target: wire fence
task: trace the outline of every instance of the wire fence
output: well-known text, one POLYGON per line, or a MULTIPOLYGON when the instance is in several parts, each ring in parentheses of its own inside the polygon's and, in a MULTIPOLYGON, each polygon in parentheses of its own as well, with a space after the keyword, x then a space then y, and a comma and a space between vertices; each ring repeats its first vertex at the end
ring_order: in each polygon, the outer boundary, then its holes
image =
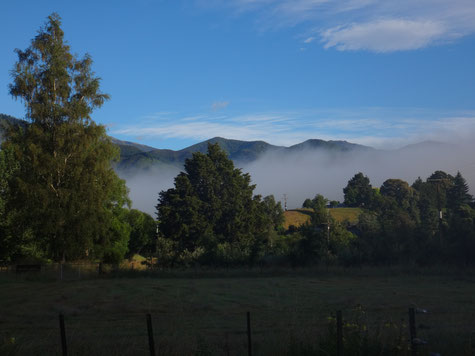
MULTIPOLYGON (((424 312, 423 308, 392 305, 370 313, 359 304, 329 313, 319 310, 318 306, 310 308, 300 305, 298 300, 277 310, 271 305, 267 308, 255 309, 252 300, 242 301, 240 308, 218 309, 211 303, 204 305, 179 305, 175 308, 151 309, 145 304, 131 308, 118 302, 114 310, 101 307, 101 303, 113 304, 116 297, 112 292, 106 296, 111 300, 97 300, 93 313, 87 311, 86 304, 76 303, 74 307, 60 307, 62 295, 57 296, 58 307, 50 306, 45 310, 28 315, 28 311, 16 310, 6 311, 0 318, 0 354, 11 355, 301 355, 366 355, 360 352, 365 340, 387 351, 382 355, 475 355, 475 315, 474 311, 443 308, 424 312), (9 326, 6 320, 12 319, 8 313, 25 315, 24 320, 9 326), (251 310, 248 314, 242 310, 247 304, 251 310)), ((41 271, 17 272, 16 265, 1 269, 10 279, 41 280, 64 282, 64 286, 84 284, 68 284, 68 282, 84 279, 98 280, 96 287, 100 287, 100 276, 122 271, 111 266, 87 263, 41 265, 41 271)), ((21 297, 25 300, 34 300, 35 295, 21 297)), ((45 308, 38 300, 37 309, 45 308)), ((22 300, 18 300, 18 305, 21 310, 22 300)))
POLYGON ((387 354, 402 355, 473 355, 475 350, 471 342, 470 335, 459 334, 459 330, 467 327, 456 323, 434 324, 424 322, 425 315, 415 314, 415 318, 411 320, 410 313, 415 308, 410 308, 399 322, 389 326, 357 324, 351 312, 336 311, 331 317, 309 322, 289 323, 283 322, 269 322, 258 312, 236 315, 232 317, 239 322, 241 328, 236 328, 236 324, 206 320, 191 320, 165 312, 159 314, 123 313, 114 316, 108 315, 83 316, 70 313, 50 314, 48 318, 41 320, 25 320, 24 325, 12 329, 0 323, 0 333, 4 339, 3 351, 7 354, 9 343, 11 355, 216 355, 274 355, 299 354, 303 350, 313 350, 315 355, 364 355, 358 351, 363 345, 365 335, 372 335, 387 354), (379 328, 368 333, 368 328, 379 328))

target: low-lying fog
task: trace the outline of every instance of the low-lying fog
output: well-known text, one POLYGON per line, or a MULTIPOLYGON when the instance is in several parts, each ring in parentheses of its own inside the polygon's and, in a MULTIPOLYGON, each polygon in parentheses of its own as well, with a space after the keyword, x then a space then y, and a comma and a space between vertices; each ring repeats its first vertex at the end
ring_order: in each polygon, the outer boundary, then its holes
MULTIPOLYGON (((471 193, 475 194, 475 157, 474 153, 475 144, 447 144, 426 143, 406 147, 400 150, 386 151, 377 150, 361 152, 339 153, 331 153, 324 151, 304 151, 285 155, 273 153, 266 154, 256 161, 248 164, 235 164, 251 175, 253 184, 256 184, 255 194, 268 195, 273 194, 277 200, 283 201, 284 193, 287 197, 287 205, 289 209, 300 207, 306 198, 312 198, 319 193, 331 200, 343 201, 343 189, 351 178, 358 172, 362 172, 369 177, 373 187, 379 187, 387 178, 400 178, 412 184, 418 176, 425 180, 433 171, 442 170, 453 175, 460 171, 471 188, 471 193)), ((155 217, 158 192, 173 187, 173 178, 179 173, 178 169, 165 171, 156 169, 148 172, 118 172, 127 182, 134 208, 144 211, 155 217)))

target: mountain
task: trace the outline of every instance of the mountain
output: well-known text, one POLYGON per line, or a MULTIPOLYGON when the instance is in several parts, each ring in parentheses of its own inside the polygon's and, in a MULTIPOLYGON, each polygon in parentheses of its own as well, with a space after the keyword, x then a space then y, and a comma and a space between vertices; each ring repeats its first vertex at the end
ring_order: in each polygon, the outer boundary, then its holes
POLYGON ((118 166, 119 169, 128 169, 132 168, 141 169, 147 169, 153 166, 172 166, 181 168, 185 160, 191 157, 194 152, 200 152, 205 153, 207 150, 208 143, 218 143, 222 149, 226 152, 231 159, 236 162, 248 162, 256 160, 262 154, 270 150, 276 150, 283 149, 283 147, 275 146, 269 144, 263 141, 243 141, 227 139, 219 137, 215 137, 180 150, 176 151, 165 149, 156 149, 146 152, 131 152, 131 150, 119 144, 121 151, 121 159, 118 166))
MULTIPOLYGON (((298 153, 304 151, 317 151, 321 150, 338 153, 342 152, 374 150, 370 147, 351 143, 344 141, 327 141, 316 139, 311 139, 301 143, 288 147, 278 146, 272 145, 263 141, 242 141, 217 137, 207 140, 177 151, 166 149, 158 149, 148 146, 128 141, 124 141, 111 137, 111 141, 119 147, 120 151, 120 160, 115 164, 117 169, 122 171, 137 170, 148 170, 152 168, 176 168, 180 169, 183 165, 186 159, 191 157, 194 152, 200 152, 205 153, 207 150, 208 143, 218 143, 233 161, 242 164, 253 162, 266 153, 275 153, 284 155, 290 153, 298 153)), ((0 114, 0 143, 2 138, 1 133, 9 124, 20 125, 26 125, 26 121, 17 119, 8 115, 0 114)))
POLYGON ((122 170, 131 169, 148 169, 152 167, 157 167, 172 166, 177 168, 181 168, 185 160, 191 157, 194 152, 200 152, 205 153, 207 150, 208 143, 218 143, 221 147, 235 163, 242 164, 253 162, 266 153, 275 153, 284 155, 292 153, 298 153, 304 151, 320 151, 340 153, 355 151, 362 151, 375 150, 370 147, 351 143, 344 141, 327 141, 315 139, 308 140, 302 143, 288 147, 271 145, 263 141, 243 141, 216 137, 177 151, 162 149, 155 149, 148 151, 138 152, 138 148, 134 153, 130 148, 119 145, 121 152, 121 159, 117 167, 122 170))
POLYGON ((318 149, 331 150, 343 152, 353 151, 358 150, 358 151, 363 150, 373 150, 373 148, 366 146, 361 145, 347 142, 348 141, 326 141, 319 139, 310 139, 303 142, 289 147, 289 150, 293 151, 306 150, 313 150, 318 149))

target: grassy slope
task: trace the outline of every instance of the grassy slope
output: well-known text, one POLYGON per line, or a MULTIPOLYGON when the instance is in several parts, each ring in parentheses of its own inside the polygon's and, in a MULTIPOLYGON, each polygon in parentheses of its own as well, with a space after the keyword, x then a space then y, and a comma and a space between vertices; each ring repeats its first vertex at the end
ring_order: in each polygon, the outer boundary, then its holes
MULTIPOLYGON (((288 229, 289 225, 299 226, 310 220, 311 210, 307 209, 297 209, 284 212, 285 220, 284 224, 284 228, 288 229)), ((333 208, 329 209, 330 213, 335 220, 339 222, 349 221, 352 225, 358 222, 358 217, 362 210, 358 208, 333 208)))
MULTIPOLYGON (((70 352, 74 354, 95 355, 147 355, 145 313, 152 313, 156 342, 161 354, 185 355, 198 348, 201 340, 213 350, 213 354, 224 354, 226 334, 232 355, 246 354, 245 313, 250 310, 253 326, 253 339, 259 355, 279 355, 286 348, 291 337, 311 343, 327 328, 328 317, 341 308, 345 319, 351 319, 359 303, 365 307, 364 322, 371 331, 390 322, 397 324, 387 332, 400 333, 407 339, 407 326, 401 324, 401 318, 407 323, 407 306, 414 305, 429 309, 429 314, 417 317, 419 323, 429 325, 432 329, 419 331, 419 336, 430 341, 431 349, 444 353, 449 342, 467 346, 475 315, 475 277, 456 273, 443 276, 408 274, 393 274, 379 270, 348 270, 331 273, 307 270, 299 273, 287 271, 278 275, 253 271, 236 275, 233 271, 192 278, 193 272, 180 272, 176 278, 169 275, 164 278, 110 278, 68 281, 47 280, 29 281, 14 275, 0 274, 0 287, 2 298, 0 306, 0 337, 7 341, 13 339, 11 348, 16 355, 31 355, 59 354, 58 312, 64 312, 70 352)), ((452 355, 470 355, 459 350, 452 355)))
POLYGON ((358 218, 361 213, 361 209, 359 208, 332 208, 334 209, 329 209, 330 213, 334 219, 340 222, 348 221, 352 224, 356 224, 358 222, 358 218))

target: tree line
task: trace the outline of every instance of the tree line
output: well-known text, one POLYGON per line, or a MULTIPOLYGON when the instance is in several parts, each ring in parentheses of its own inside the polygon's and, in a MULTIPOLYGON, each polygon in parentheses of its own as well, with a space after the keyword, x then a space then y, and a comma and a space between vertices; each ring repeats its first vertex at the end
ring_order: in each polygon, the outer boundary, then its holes
POLYGON ((311 210, 311 218, 309 222, 299 227, 292 227, 284 233, 286 243, 282 249, 292 264, 297 265, 318 263, 348 265, 434 265, 455 264, 465 266, 475 264, 475 207, 468 185, 460 172, 454 176, 442 171, 436 171, 423 181, 420 177, 411 185, 400 179, 388 179, 379 187, 372 186, 368 177, 361 172, 356 174, 343 189, 345 207, 359 208, 360 212, 357 223, 335 221, 328 211, 339 202, 330 202, 318 193, 313 199, 305 199, 303 207, 311 210))
POLYGON ((184 170, 174 179, 174 187, 159 193, 156 209, 157 219, 137 210, 131 209, 125 182, 116 175, 110 163, 121 154, 105 134, 105 128, 91 120, 93 110, 102 106, 109 96, 100 91, 100 79, 91 71, 92 61, 89 55, 79 58, 71 54, 69 45, 65 42, 59 16, 53 13, 26 50, 17 50, 18 59, 11 73, 13 81, 9 88, 12 96, 25 104, 27 125, 10 125, 0 151, 0 260, 9 261, 32 259, 59 261, 87 259, 116 263, 136 253, 156 256, 157 263, 164 267, 195 265, 229 266, 262 264, 305 265, 320 263, 350 265, 375 264, 415 264, 424 265, 452 263, 467 265, 475 262, 475 208, 468 186, 460 171, 454 176, 438 170, 424 180, 418 178, 412 185, 400 179, 389 179, 376 189, 363 173, 357 173, 343 189, 345 207, 359 207, 358 223, 335 220, 328 210, 340 205, 319 194, 304 201, 303 207, 311 219, 305 224, 284 229, 284 213, 280 203, 272 196, 255 195, 251 177, 237 168, 218 144, 209 144, 207 153, 195 153, 185 161, 184 170))

